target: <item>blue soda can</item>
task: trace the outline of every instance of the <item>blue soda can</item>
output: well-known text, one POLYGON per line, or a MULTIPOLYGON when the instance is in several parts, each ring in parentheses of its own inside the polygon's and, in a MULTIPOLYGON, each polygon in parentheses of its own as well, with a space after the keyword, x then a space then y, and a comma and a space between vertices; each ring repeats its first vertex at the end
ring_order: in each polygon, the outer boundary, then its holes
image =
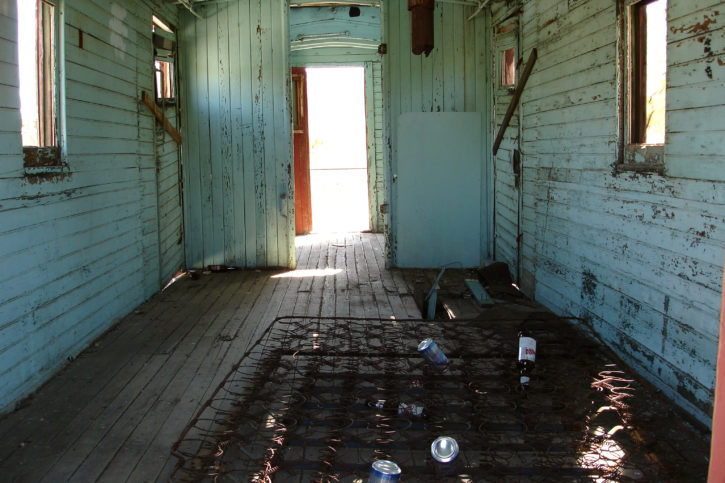
POLYGON ((372 463, 370 475, 367 483, 383 483, 387 482, 398 481, 402 471, 400 467, 395 462, 387 460, 379 460, 372 463))
POLYGON ((445 371, 448 367, 449 363, 448 359, 436 343, 432 338, 426 338, 418 344, 418 351, 423 357, 429 361, 434 368, 440 371, 445 371))

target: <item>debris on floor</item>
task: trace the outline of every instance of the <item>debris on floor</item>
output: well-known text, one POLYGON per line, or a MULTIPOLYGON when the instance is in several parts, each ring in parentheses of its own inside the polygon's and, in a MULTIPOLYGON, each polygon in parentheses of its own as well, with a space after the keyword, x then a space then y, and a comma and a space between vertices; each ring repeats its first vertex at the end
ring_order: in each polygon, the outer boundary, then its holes
POLYGON ((440 321, 295 317, 277 319, 234 368, 182 434, 173 449, 179 461, 172 478, 207 481, 362 481, 370 475, 375 461, 394 461, 406 481, 442 481, 446 476, 461 481, 703 481, 707 473, 707 444, 679 420, 669 403, 659 398, 607 350, 563 320, 543 311, 518 320, 440 321), (527 387, 522 391, 517 359, 520 329, 537 342, 536 368, 527 373, 527 387), (429 363, 417 350, 427 338, 433 339, 448 363, 444 365, 429 363), (455 440, 455 464, 442 466, 431 446, 447 436, 446 458, 452 455, 455 440))

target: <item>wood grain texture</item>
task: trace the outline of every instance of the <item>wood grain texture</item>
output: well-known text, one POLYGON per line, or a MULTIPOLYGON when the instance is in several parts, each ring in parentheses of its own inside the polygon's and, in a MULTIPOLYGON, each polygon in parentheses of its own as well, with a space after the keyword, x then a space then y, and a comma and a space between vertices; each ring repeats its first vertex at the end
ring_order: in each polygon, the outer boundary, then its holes
POLYGON ((186 220, 189 228, 187 264, 194 267, 218 264, 246 267, 265 267, 294 266, 293 234, 294 226, 291 126, 288 98, 287 14, 280 1, 243 0, 202 6, 203 18, 199 19, 187 13, 182 16, 180 44, 188 46, 190 51, 184 54, 186 65, 195 67, 186 71, 183 101, 188 112, 192 113, 184 127, 188 135, 196 137, 197 146, 188 152, 185 175, 186 220))
POLYGON ((160 260, 172 260, 177 269, 183 260, 179 256, 178 233, 174 233, 180 211, 173 193, 178 184, 169 170, 167 153, 156 148, 153 116, 138 101, 142 91, 153 91, 150 19, 152 11, 176 24, 176 10, 160 1, 125 0, 112 3, 92 0, 65 2, 63 34, 65 84, 64 111, 66 167, 58 176, 38 177, 26 176, 22 168, 17 67, 16 1, 2 0, 0 4, 0 227, 0 261, 4 268, 0 306, 0 411, 11 409, 14 402, 38 387, 111 325, 160 288, 160 260), (159 239, 175 240, 160 253, 159 239), (168 223, 158 224, 159 210, 168 215, 168 223), (79 46, 79 28, 84 31, 84 46, 79 46))
POLYGON ((0 469, 13 481, 97 480, 96 479, 143 481, 166 480, 176 460, 168 451, 187 423, 252 341, 278 316, 293 315, 366 316, 388 318, 421 317, 412 300, 412 291, 398 271, 385 271, 381 234, 359 234, 311 235, 298 238, 298 271, 239 271, 207 275, 196 281, 187 277, 151 298, 99 339, 38 392, 30 405, 0 420, 0 469))
MULTIPOLYGON (((722 135, 720 111, 723 69, 718 62, 723 36, 721 17, 725 4, 715 1, 689 2, 674 0, 669 1, 668 58, 665 175, 614 174, 612 168, 617 159, 618 131, 617 15, 612 1, 592 0, 570 7, 565 2, 539 1, 525 3, 520 20, 520 46, 524 57, 535 47, 540 56, 519 106, 522 161, 520 229, 517 233, 516 193, 510 159, 513 143, 504 141, 496 161, 496 255, 511 265, 521 260, 521 288, 558 313, 574 315, 589 321, 612 347, 701 422, 710 423, 715 375, 725 230, 725 206, 723 198, 722 135), (515 236, 522 233, 520 255, 516 253, 515 236)), ((494 19, 503 12, 494 7, 494 19)))

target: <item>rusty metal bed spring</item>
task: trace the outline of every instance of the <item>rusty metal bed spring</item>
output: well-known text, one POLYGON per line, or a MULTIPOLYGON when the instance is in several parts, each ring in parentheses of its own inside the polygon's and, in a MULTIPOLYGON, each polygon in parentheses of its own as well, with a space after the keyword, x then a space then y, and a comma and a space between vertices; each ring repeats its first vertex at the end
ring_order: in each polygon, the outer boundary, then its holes
POLYGON ((179 459, 172 480, 245 481, 366 481, 373 460, 394 459, 403 469, 403 481, 442 481, 430 455, 430 443, 439 435, 454 436, 461 449, 455 481, 702 481, 706 474, 706 455, 702 455, 702 441, 679 430, 680 444, 672 442, 665 427, 671 415, 611 354, 563 320, 552 316, 524 322, 538 342, 538 358, 530 389, 523 394, 517 387, 516 356, 518 323, 510 321, 423 321, 346 318, 288 317, 277 318, 232 370, 184 431, 172 450, 179 459), (436 373, 416 351, 418 341, 433 336, 452 362, 449 372, 436 373), (400 416, 396 410, 398 402, 414 403, 426 408, 423 418, 400 416), (374 406, 379 400, 387 401, 383 410, 374 406))

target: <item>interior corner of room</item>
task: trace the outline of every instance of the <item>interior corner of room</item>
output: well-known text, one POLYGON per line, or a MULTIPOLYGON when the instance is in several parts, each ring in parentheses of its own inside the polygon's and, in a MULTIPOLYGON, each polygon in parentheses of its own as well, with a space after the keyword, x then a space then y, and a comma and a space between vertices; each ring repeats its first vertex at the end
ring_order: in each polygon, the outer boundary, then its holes
POLYGON ((405 478, 439 481, 443 472, 474 480, 488 471, 500 480, 558 479, 725 480, 725 356, 722 342, 725 235, 725 53, 723 0, 143 0, 0 0, 0 265, 0 471, 10 480, 132 481, 217 478, 368 478, 374 460, 397 460, 405 478), (443 428, 459 442, 458 464, 440 467, 423 440, 443 428), (452 364, 440 373, 423 359, 414 342, 435 337, 452 364), (516 356, 523 338, 539 342, 535 368, 516 356))

